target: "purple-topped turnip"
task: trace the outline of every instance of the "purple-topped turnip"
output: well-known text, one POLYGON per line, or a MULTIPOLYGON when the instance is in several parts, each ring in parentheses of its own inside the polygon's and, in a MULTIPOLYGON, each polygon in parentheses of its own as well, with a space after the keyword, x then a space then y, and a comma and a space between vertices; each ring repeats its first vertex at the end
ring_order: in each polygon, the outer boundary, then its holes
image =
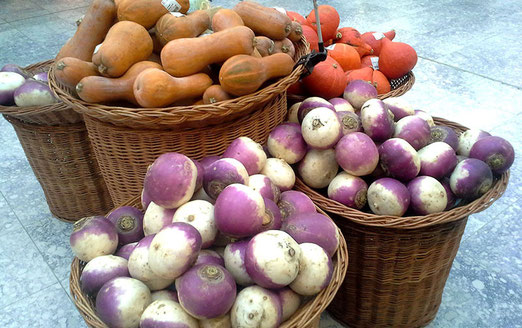
POLYGON ((447 143, 449 145, 456 151, 457 151, 459 143, 459 138, 455 130, 447 126, 434 126, 430 128, 430 144, 438 141, 447 143))
POLYGON ((445 178, 441 181, 440 181, 446 192, 447 200, 447 205, 445 209, 443 210, 445 211, 449 210, 455 206, 457 200, 455 195, 451 190, 449 178, 445 178))
POLYGON ((333 272, 333 264, 331 259, 324 249, 318 245, 313 243, 302 243, 299 245, 301 248, 300 261, 300 268, 299 273, 293 282, 289 285, 292 290, 301 295, 308 296, 315 295, 328 286, 331 280, 333 272))
POLYGON ((189 224, 182 222, 174 222, 164 228, 156 234, 150 246, 148 259, 151 270, 159 276, 165 279, 175 279, 184 273, 194 263, 201 248, 202 241, 201 236, 197 230, 189 224))
POLYGON ((282 319, 282 308, 280 300, 277 294, 270 290, 257 286, 249 286, 239 292, 230 312, 232 327, 248 327, 271 328, 276 328, 280 326, 282 319))
POLYGON ((398 97, 390 97, 383 100, 387 107, 393 114, 396 122, 405 117, 410 116, 415 114, 413 107, 405 99, 398 97))
POLYGON ((269 199, 265 198, 263 198, 265 203, 265 209, 266 215, 269 219, 269 222, 263 225, 260 231, 260 232, 270 230, 278 230, 281 228, 282 224, 282 215, 280 210, 277 204, 273 201, 269 199))
POLYGON ((122 246, 118 249, 114 255, 120 257, 124 258, 124 259, 128 260, 131 254, 138 242, 134 242, 122 246))
POLYGON ((87 217, 75 222, 73 226, 73 231, 70 237, 70 244, 73 252, 81 261, 88 262, 98 256, 113 254, 116 250, 118 245, 118 234, 114 225, 104 217, 100 216, 96 216, 92 217, 87 217))
POLYGON ((176 302, 169 300, 155 300, 145 310, 142 315, 139 324, 139 328, 199 328, 199 324, 197 320, 191 316, 183 309, 181 305, 176 302))
POLYGON ((417 152, 408 142, 403 139, 397 138, 393 138, 386 141, 379 146, 380 165, 387 174, 394 178, 405 181, 409 181, 418 175, 421 167, 420 163, 420 159, 417 152))
POLYGON ((200 162, 196 160, 192 159, 192 160, 195 165, 197 169, 197 176, 195 190, 196 191, 202 188, 204 173, 204 169, 200 162))
POLYGON ((285 287, 274 291, 278 294, 281 303, 282 309, 282 320, 283 322, 290 318, 298 309, 301 303, 301 297, 291 289, 289 287, 285 287))
POLYGON ((428 124, 431 127, 435 126, 434 120, 433 119, 431 115, 424 111, 420 110, 416 110, 413 112, 415 112, 414 116, 417 116, 425 120, 428 124))
POLYGON ((329 184, 327 192, 328 197, 349 207, 361 210, 367 203, 367 195, 368 185, 364 180, 343 171, 338 174, 329 184))
POLYGON ((249 175, 258 174, 264 166, 266 162, 267 157, 264 151, 262 146, 248 137, 240 137, 236 139, 228 146, 223 155, 223 158, 233 158, 237 160, 243 164, 247 171, 249 175))
POLYGON ((494 174, 498 174, 499 175, 505 172, 510 168, 514 161, 514 155, 515 157, 513 146, 506 140, 497 136, 489 136, 480 139, 472 146, 468 156, 471 158, 475 158, 483 161, 488 164, 494 174))
POLYGON ((457 154, 464 156, 469 157, 470 151, 472 147, 478 140, 492 135, 485 131, 478 129, 471 129, 463 132, 459 137, 459 142, 457 150, 457 154))
POLYGON ((159 300, 170 300, 179 303, 179 298, 178 300, 177 292, 174 290, 165 289, 163 290, 155 291, 151 293, 151 297, 153 302, 159 300))
POLYGON ((141 194, 141 198, 140 196, 141 204, 144 212, 145 211, 146 211, 149 205, 152 201, 144 188, 143 187, 141 194))
POLYGON ((192 160, 186 156, 182 154, 172 152, 160 155, 148 169, 144 181, 144 187, 153 202, 162 207, 169 209, 177 208, 191 199, 195 190, 198 172, 196 166, 192 160))
POLYGON ((395 129, 393 137, 396 138, 400 138, 405 140, 412 145, 415 150, 419 150, 428 144, 430 139, 430 128, 426 121, 417 116, 406 116, 398 121, 395 126, 395 129))
POLYGON ((226 315, 219 317, 216 318, 199 320, 199 328, 232 328, 231 320, 230 318, 230 314, 226 314, 226 315))
POLYGON ((14 105, 14 92, 21 86, 25 83, 25 78, 21 75, 17 73, 13 72, 0 72, 0 105, 14 105))
POLYGON ((324 107, 319 107, 310 111, 303 120, 301 127, 302 136, 305 141, 310 147, 318 149, 325 149, 332 148, 342 136, 342 130, 340 122, 336 112, 324 107))
POLYGON ((279 201, 281 192, 277 186, 273 183, 271 179, 266 176, 262 174, 257 174, 249 177, 248 186, 253 189, 259 192, 263 197, 271 200, 277 203, 279 201))
POLYGON ((376 98, 378 94, 376 88, 371 84, 366 81, 360 80, 353 80, 347 85, 344 91, 343 98, 349 101, 350 103, 356 111, 359 111, 365 102, 371 99, 376 98))
POLYGON ((124 206, 116 209, 112 211, 107 215, 107 219, 113 223, 117 230, 118 234, 119 244, 123 245, 139 241, 141 239, 144 237, 143 226, 143 220, 144 214, 138 209, 134 207, 130 206, 124 206))
POLYGON ((225 266, 224 261, 224 260, 217 252, 213 250, 209 250, 205 249, 200 251, 194 265, 203 264, 211 264, 225 266))
POLYGON ((433 177, 439 179, 451 173, 457 164, 457 157, 454 150, 449 144, 442 142, 434 142, 417 151, 421 162, 421 169, 419 174, 433 177))
POLYGON ((211 246, 215 240, 217 235, 217 227, 214 218, 214 206, 209 202, 202 200, 195 200, 187 203, 178 208, 174 214, 172 222, 184 222, 189 224, 196 228, 200 234, 202 239, 202 243, 201 248, 207 248, 211 246))
POLYGON ((85 265, 80 277, 80 286, 82 291, 90 296, 95 296, 103 285, 110 280, 117 277, 130 277, 128 269, 128 261, 125 259, 117 256, 109 255, 103 255, 95 258, 85 265))
POLYGON ((245 256, 247 247, 250 240, 243 240, 228 244, 225 249, 223 258, 225 263, 225 268, 231 273, 235 280, 238 285, 244 286, 248 286, 254 284, 253 280, 251 278, 248 274, 246 270, 245 263, 245 256))
POLYGON ((457 197, 472 200, 484 195, 492 186, 493 182, 493 175, 489 166, 484 162, 478 159, 473 158, 469 158, 458 163, 450 177, 450 188, 457 197))
POLYGON ((334 149, 319 150, 315 149, 310 149, 306 154, 306 155, 299 164, 297 168, 300 176, 305 183, 307 185, 313 188, 323 188, 327 186, 337 174, 339 170, 339 166, 336 160, 336 153, 334 149))
POLYGON ((382 178, 375 181, 369 186, 367 196, 368 194, 368 203, 372 212, 378 215, 385 215, 402 216, 407 210, 410 204, 410 194, 408 188, 399 181, 391 178, 382 178))
POLYGON ((384 102, 378 99, 370 99, 362 105, 361 112, 361 121, 364 132, 373 140, 376 142, 382 142, 392 137, 395 129, 393 115, 388 109, 384 102))
POLYGON ((216 199, 221 192, 229 185, 236 183, 247 185, 249 179, 249 175, 244 165, 236 159, 232 158, 223 158, 211 164, 205 171, 203 182, 203 187, 205 191, 211 198, 216 199))
POLYGON ((288 112, 287 121, 291 123, 295 123, 299 124, 298 113, 299 108, 302 102, 298 102, 294 104, 288 109, 288 112))
POLYGON ((342 111, 344 112, 337 112, 337 116, 341 124, 342 132, 343 136, 352 132, 360 132, 363 130, 362 127, 362 123, 360 117, 356 114, 352 112, 346 111, 342 111))
POLYGON ((11 72, 16 73, 24 77, 24 79, 26 79, 31 78, 33 74, 28 71, 25 69, 15 64, 5 64, 0 70, 0 72, 11 72))
POLYGON ((282 215, 283 220, 284 220, 291 216, 302 213, 316 213, 316 209, 315 205, 311 199, 307 195, 300 191, 290 190, 282 193, 280 201, 278 202, 278 206, 282 215))
POLYGON ((413 211, 415 213, 419 215, 425 215, 444 211, 447 206, 447 197, 445 189, 439 181, 432 177, 428 176, 419 176, 409 182, 407 186, 410 193, 410 207, 413 211))
POLYGON ((324 99, 320 97, 307 97, 300 105, 298 111, 298 122, 301 123, 303 122, 305 116, 311 111, 316 108, 321 108, 319 107, 327 108, 335 112, 335 109, 333 105, 325 99, 324 99))
POLYGON ((246 270, 249 275, 256 284, 265 288, 280 288, 289 285, 296 277, 299 271, 299 260, 301 251, 298 244, 288 233, 278 230, 270 230, 259 233, 251 239, 247 247, 245 255, 245 264, 246 270))
POLYGON ((198 161, 202 166, 204 170, 207 170, 210 165, 216 161, 222 158, 221 156, 207 156, 198 161))
POLYGON ((196 191, 191 199, 191 201, 196 200, 203 200, 208 202, 212 204, 215 204, 215 199, 213 199, 205 192, 204 188, 201 188, 197 191, 196 191))
POLYGON ((60 101, 55 97, 48 84, 40 81, 29 79, 22 85, 15 90, 13 96, 15 104, 20 107, 37 106, 42 106, 52 104, 60 101))
POLYGON ((329 102, 333 105, 336 112, 350 112, 354 113, 356 111, 355 110, 348 100, 338 97, 336 98, 329 99, 329 102))
POLYGON ((335 148, 336 154, 336 160, 343 170, 352 175, 357 176, 363 176, 372 173, 376 168, 379 161, 379 154, 378 149, 373 140, 365 134, 360 132, 353 132, 342 137, 335 148))
POLYGON ((109 281, 103 285, 96 297, 96 314, 102 321, 110 327, 138 327, 140 320, 142 314, 152 301, 150 292, 146 285, 139 280, 127 277, 119 277, 109 281))
POLYGON ((293 169, 288 163, 281 159, 275 158, 268 158, 265 166, 260 173, 266 176, 283 192, 292 189, 295 183, 295 174, 293 169))
POLYGON ((166 226, 172 223, 173 217, 177 209, 166 209, 158 205, 153 202, 151 202, 145 212, 143 220, 143 228, 145 236, 157 233, 166 226))
POLYGON ((183 308, 192 316, 198 319, 208 319, 223 316, 231 309, 236 297, 236 284, 231 274, 223 267, 219 265, 203 264, 194 266, 177 279, 175 285, 178 293, 179 301, 183 308))
POLYGON ((48 83, 48 72, 39 72, 32 76, 33 79, 44 83, 48 83))
POLYGON ((287 123, 289 122, 278 125, 271 131, 268 137, 267 144, 268 150, 271 156, 285 160, 289 164, 293 164, 299 162, 305 155, 307 151, 307 144, 303 138, 300 125, 296 123, 287 123))

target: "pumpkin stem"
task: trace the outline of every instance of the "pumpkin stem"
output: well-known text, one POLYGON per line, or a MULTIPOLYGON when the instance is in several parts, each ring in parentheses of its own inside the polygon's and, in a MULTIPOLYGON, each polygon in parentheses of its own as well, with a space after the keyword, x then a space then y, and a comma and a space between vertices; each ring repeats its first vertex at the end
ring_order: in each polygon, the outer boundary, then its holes
POLYGON ((76 86, 76 91, 77 93, 81 93, 82 89, 83 89, 83 85, 82 83, 78 83, 76 86))
POLYGON ((209 100, 210 103, 212 104, 217 102, 217 101, 214 97, 210 97, 209 100))
POLYGON ((335 64, 332 64, 335 69, 338 68, 337 64, 333 63, 335 64))
POLYGON ((63 70, 66 66, 66 64, 62 61, 61 61, 57 63, 56 68, 59 70, 63 70))
POLYGON ((98 70, 102 75, 106 74, 106 73, 108 69, 108 67, 104 66, 106 65, 101 64, 98 66, 98 70))
POLYGON ((285 27, 285 33, 288 34, 290 33, 291 29, 291 24, 287 24, 285 27))
POLYGON ((337 31, 335 38, 337 40, 341 39, 342 37, 342 33, 339 31, 337 31))
POLYGON ((270 47, 268 48, 268 52, 269 54, 273 54, 273 53, 275 49, 275 42, 273 40, 269 40, 271 41, 270 47))
POLYGON ((295 30, 295 33, 298 35, 302 35, 302 31, 303 33, 301 25, 298 25, 295 30))
POLYGON ((285 45, 284 44, 281 48, 281 51, 284 53, 288 53, 290 49, 291 48, 285 45))

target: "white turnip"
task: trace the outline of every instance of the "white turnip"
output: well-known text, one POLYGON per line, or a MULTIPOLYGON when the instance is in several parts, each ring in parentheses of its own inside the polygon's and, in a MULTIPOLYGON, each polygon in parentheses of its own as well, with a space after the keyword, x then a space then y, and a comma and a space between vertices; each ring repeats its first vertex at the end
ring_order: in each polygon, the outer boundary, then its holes
POLYGON ((103 285, 110 280, 117 277, 130 277, 128 267, 128 261, 125 259, 117 256, 109 255, 103 255, 95 258, 86 264, 82 272, 80 278, 80 286, 82 291, 90 296, 95 296, 103 285))
POLYGON ((119 244, 123 245, 139 241, 140 239, 144 237, 143 226, 143 218, 144 214, 138 209, 134 207, 130 206, 122 206, 112 211, 107 215, 107 219, 113 223, 117 230, 118 234, 119 244))
POLYGON ((192 317, 183 309, 181 305, 176 302, 169 300, 155 300, 146 308, 141 317, 139 325, 140 328, 175 328, 179 327, 188 328, 199 328, 199 324, 197 320, 192 317))
POLYGON ((73 231, 70 237, 70 243, 73 253, 82 261, 88 262, 98 256, 113 254, 116 250, 118 245, 118 234, 116 229, 112 223, 104 217, 100 216, 96 216, 94 217, 87 217, 75 222, 73 226, 73 231))
POLYGON ((375 181, 369 186, 367 195, 369 207, 373 213, 380 215, 402 216, 407 210, 410 204, 410 194, 408 188, 399 181, 391 178, 382 178, 375 181))
POLYGON ((209 202, 202 200, 195 200, 187 203, 178 208, 174 214, 172 222, 184 222, 189 224, 196 228, 200 234, 202 239, 202 248, 207 248, 211 246, 215 240, 217 235, 217 227, 214 218, 214 206, 209 202))
POLYGON ((203 264, 211 264, 225 266, 224 261, 224 260, 216 251, 212 250, 201 250, 198 255, 198 256, 194 265, 203 264))
POLYGON ((455 130, 449 127, 445 126, 432 126, 430 129, 430 139, 429 143, 439 142, 444 142, 451 146, 456 152, 459 144, 459 138, 455 130))
POLYGON ((436 126, 435 125, 434 121, 431 115, 424 111, 420 110, 415 110, 415 112, 414 116, 417 116, 421 118, 427 122, 430 127, 436 126))
POLYGON ((223 158, 233 158, 237 160, 243 164, 247 171, 249 175, 258 174, 264 166, 267 158, 262 146, 258 143, 247 137, 240 137, 236 139, 228 146, 223 155, 223 158))
POLYGON ((415 113, 414 109, 407 101, 402 98, 398 97, 390 97, 383 100, 389 110, 393 113, 395 122, 407 116, 414 115, 415 113))
POLYGON ((316 244, 310 243, 300 243, 301 250, 300 259, 299 261, 300 265, 299 273, 293 282, 289 286, 292 290, 301 295, 308 296, 315 295, 328 286, 332 277, 333 271, 333 265, 332 261, 324 249, 316 244))
POLYGON ((469 154, 472 147, 478 140, 486 137, 491 136, 488 132, 478 129, 471 129, 463 132, 459 137, 459 142, 457 150, 457 154, 464 156, 469 157, 469 154))
POLYGON ((236 159, 232 158, 224 158, 211 163, 205 171, 203 182, 203 187, 208 196, 214 199, 217 199, 218 195, 229 185, 236 183, 247 185, 249 179, 249 175, 244 165, 236 159))
POLYGON ((343 98, 349 101, 350 103, 356 111, 359 111, 365 102, 371 99, 376 98, 378 94, 376 88, 368 82, 361 80, 354 80, 349 82, 344 91, 343 98))
POLYGON ((278 328, 282 319, 282 308, 281 303, 278 297, 274 292, 259 286, 249 286, 239 292, 230 312, 232 327, 235 328, 278 328))
POLYGON ((248 286, 254 284, 253 280, 251 279, 246 270, 245 265, 245 257, 246 249, 249 243, 249 239, 228 244, 225 249, 223 257, 225 264, 225 268, 231 273, 235 280, 238 285, 244 286, 248 286))
POLYGON ((299 108, 301 104, 301 102, 298 102, 294 104, 288 109, 288 112, 287 121, 291 123, 295 123, 299 124, 298 113, 299 108))
POLYGON ((311 147, 317 149, 325 149, 332 148, 342 136, 342 130, 340 122, 336 112, 324 107, 319 107, 310 111, 303 120, 301 127, 302 136, 306 143, 311 147))
POLYGON ((280 189, 273 183, 271 179, 266 176, 262 174, 257 174, 249 177, 248 186, 253 189, 259 192, 263 197, 271 200, 277 203, 279 201, 281 193, 280 189))
POLYGON ((335 112, 335 109, 333 105, 325 99, 324 99, 320 97, 308 97, 301 103, 298 109, 298 122, 301 123, 303 122, 305 116, 311 111, 316 108, 322 107, 327 108, 335 112))
POLYGON ((262 169, 261 174, 262 174, 270 178, 270 179, 282 192, 292 189, 295 183, 295 175, 294 171, 291 166, 282 159, 274 158, 268 158, 264 168, 262 169))
POLYGON ((340 112, 350 112, 354 113, 356 111, 355 110, 348 100, 338 97, 337 98, 333 98, 328 100, 334 107, 335 111, 339 113, 340 112))
POLYGON ((450 177, 450 188, 457 197, 472 200, 481 196, 489 190, 493 183, 493 175, 489 166, 484 162, 478 159, 473 158, 469 158, 458 163, 450 177))
POLYGON ((439 179, 451 173, 457 164, 457 157, 453 148, 448 144, 444 142, 435 142, 426 146, 418 151, 418 155, 421 163, 421 169, 419 174, 433 177, 439 179))
POLYGON ((431 135, 430 127, 426 121, 417 116, 408 116, 401 119, 396 123, 393 138, 400 138, 406 140, 415 150, 419 150, 428 144, 430 139, 431 135))
POLYGON ((121 257, 127 260, 129 259, 130 255, 134 249, 138 242, 133 242, 135 243, 130 243, 122 246, 118 249, 114 255, 117 256, 121 257))
POLYGON ((420 171, 421 166, 420 159, 417 152, 408 142, 403 139, 397 138, 393 138, 388 140, 387 140, 379 146, 379 150, 380 164, 383 170, 390 176, 399 180, 408 181, 417 176, 420 171))
POLYGON ((282 309, 282 320, 283 322, 290 318, 298 309, 301 303, 301 297, 291 289, 289 287, 285 287, 274 291, 279 297, 281 303, 282 309))
POLYGON ((337 115, 342 127, 342 134, 344 135, 348 134, 352 132, 359 132, 363 131, 361 119, 358 115, 352 112, 346 111, 342 111, 344 112, 337 112, 337 115))
POLYGON ((144 215, 143 222, 143 228, 145 236, 157 233, 166 226, 171 223, 174 215, 177 209, 167 209, 162 207, 158 205, 151 201, 144 215))
POLYGON ((302 160, 298 166, 298 172, 305 184, 313 188, 324 188, 329 185, 329 184, 337 174, 339 170, 339 166, 336 160, 336 153, 334 149, 319 150, 315 149, 310 149, 302 160))
POLYGON ((480 139, 472 146, 469 153, 469 157, 478 159, 484 161, 491 169, 493 173, 499 175, 507 171, 511 166, 513 164, 515 155, 513 147, 508 141, 500 137, 494 136, 489 136, 480 139))
POLYGON ((366 182, 359 177, 357 177, 343 171, 338 174, 329 184, 327 192, 328 197, 349 207, 361 210, 367 203, 367 191, 368 187, 366 182))
POLYGON ((268 150, 271 156, 285 160, 289 164, 293 164, 299 162, 305 155, 307 151, 307 144, 303 138, 300 125, 296 123, 283 123, 274 128, 270 133, 268 137, 267 144, 268 150))
POLYGON ((419 176, 409 182, 407 186, 410 193, 410 207, 413 211, 415 213, 419 215, 425 215, 444 211, 447 206, 447 197, 445 189, 439 181, 432 177, 428 176, 419 176))
POLYGON ((315 205, 311 199, 307 195, 300 191, 289 190, 282 193, 281 195, 281 199, 278 204, 283 220, 291 216, 302 213, 315 213, 316 211, 315 205))
POLYGON ((395 128, 394 123, 393 115, 382 101, 378 99, 370 99, 362 105, 361 112, 361 121, 364 132, 373 140, 376 142, 382 142, 392 137, 395 128))

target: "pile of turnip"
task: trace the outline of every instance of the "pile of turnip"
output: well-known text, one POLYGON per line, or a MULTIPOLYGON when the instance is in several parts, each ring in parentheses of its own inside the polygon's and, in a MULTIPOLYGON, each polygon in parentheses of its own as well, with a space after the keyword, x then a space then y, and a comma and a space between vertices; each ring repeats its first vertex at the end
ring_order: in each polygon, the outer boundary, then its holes
MULTIPOLYGON (((286 159, 268 158, 262 146, 249 138, 241 137, 232 142, 222 156, 213 156, 196 161, 178 153, 167 153, 160 156, 148 168, 141 197, 143 212, 137 208, 126 206, 115 209, 106 216, 84 218, 76 223, 70 239, 72 250, 81 261, 87 262, 80 278, 81 290, 95 300, 98 318, 111 327, 277 327, 292 316, 308 297, 315 295, 328 286, 332 278, 334 266, 332 259, 338 248, 340 238, 337 228, 331 219, 317 211, 311 199, 302 192, 291 190, 295 181, 294 171, 287 161, 300 162, 307 152, 305 143, 296 144, 291 139, 286 144, 277 138, 278 132, 302 137, 297 124, 287 124, 275 130, 268 149, 280 148, 286 159), (285 150, 293 144, 295 148, 290 154, 285 150)), ((318 161, 321 156, 307 155, 311 164, 318 161)), ((335 153, 330 151, 328 159, 335 162, 335 153)))
POLYGON ((376 214, 397 216, 424 215, 443 211, 480 197, 491 188, 496 178, 509 169, 514 160, 514 150, 510 143, 503 138, 492 136, 485 131, 472 129, 460 134, 450 127, 436 125, 428 113, 414 109, 408 102, 399 97, 388 98, 383 101, 377 99, 377 93, 373 85, 356 79, 347 85, 343 98, 323 99, 319 97, 310 97, 301 102, 293 104, 289 109, 288 121, 276 127, 270 135, 267 144, 270 155, 292 165, 296 173, 306 185, 321 192, 331 199, 355 209, 370 211, 376 214))
POLYGON ((58 100, 51 91, 48 85, 48 77, 46 72, 33 74, 22 68, 13 64, 7 64, 0 69, 0 106, 17 106, 21 107, 32 106, 40 106, 47 105, 58 102, 58 100))

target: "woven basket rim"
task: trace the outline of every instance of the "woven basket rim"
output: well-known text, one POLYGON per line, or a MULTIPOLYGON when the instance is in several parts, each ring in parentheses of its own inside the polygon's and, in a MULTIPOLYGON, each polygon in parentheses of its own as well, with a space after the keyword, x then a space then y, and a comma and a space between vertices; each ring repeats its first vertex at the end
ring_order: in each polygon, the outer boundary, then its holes
MULTIPOLYGON (((377 215, 369 212, 365 212, 351 208, 343 204, 328 198, 319 192, 309 187, 298 177, 296 177, 296 189, 301 191, 308 195, 317 205, 327 212, 335 214, 348 220, 365 226, 386 228, 403 229, 413 229, 422 228, 454 221, 461 219, 475 213, 481 212, 487 208, 499 198, 500 198, 506 189, 509 179, 510 172, 506 171, 499 178, 494 180, 494 185, 482 196, 464 205, 455 207, 447 211, 429 214, 424 216, 406 216, 402 217, 385 215, 377 215)), ((460 124, 437 117, 432 117, 437 125, 444 125, 453 127, 458 133, 469 129, 460 124)))
MULTIPOLYGON (((281 324, 280 328, 299 328, 304 327, 315 319, 318 318, 331 302, 344 280, 348 266, 348 250, 346 241, 341 231, 336 225, 339 236, 339 246, 333 257, 334 267, 332 277, 329 285, 319 293, 306 303, 301 305, 299 309, 286 321, 281 324)), ((72 299, 80 313, 89 327, 102 328, 107 327, 97 316, 94 306, 94 301, 81 291, 80 282, 81 272, 85 263, 82 262, 75 256, 71 264, 70 280, 69 285, 72 299)), ((119 206, 141 206, 140 197, 136 197, 119 206)), ((317 211, 329 217, 321 208, 317 207, 317 211)))

